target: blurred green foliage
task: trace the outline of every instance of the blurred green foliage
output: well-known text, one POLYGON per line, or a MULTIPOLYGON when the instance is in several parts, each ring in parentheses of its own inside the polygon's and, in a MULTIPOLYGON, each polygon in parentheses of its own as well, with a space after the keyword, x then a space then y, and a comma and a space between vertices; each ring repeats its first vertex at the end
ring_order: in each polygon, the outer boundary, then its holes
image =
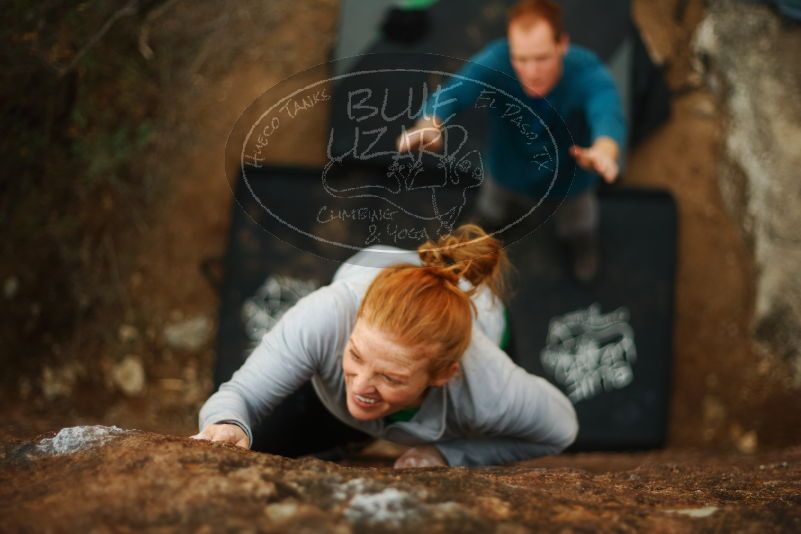
POLYGON ((0 16, 0 59, 5 67, 0 72, 0 119, 3 134, 0 149, 3 171, 0 177, 0 221, 3 231, 0 260, 0 284, 12 277, 20 282, 18 294, 0 300, 0 342, 3 361, 25 367, 39 354, 50 354, 52 346, 68 341, 78 323, 110 310, 122 314, 119 296, 110 291, 124 252, 103 245, 122 241, 132 228, 130 218, 158 196, 142 162, 151 144, 160 104, 158 67, 143 58, 136 44, 146 13, 163 2, 53 1, 36 2, 8 0, 0 16))

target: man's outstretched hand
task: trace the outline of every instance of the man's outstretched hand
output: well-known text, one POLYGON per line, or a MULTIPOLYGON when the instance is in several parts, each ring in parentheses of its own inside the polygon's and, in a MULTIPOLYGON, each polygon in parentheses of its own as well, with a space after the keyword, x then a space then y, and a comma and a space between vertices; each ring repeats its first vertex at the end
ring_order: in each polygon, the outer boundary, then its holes
POLYGON ((586 148, 579 147, 574 145, 570 149, 570 155, 575 158, 579 166, 589 171, 595 172, 601 176, 607 183, 611 183, 616 180, 619 174, 619 166, 617 162, 619 151, 617 143, 609 137, 600 137, 590 147, 586 148))
POLYGON ((448 463, 436 447, 432 446, 421 446, 417 447, 412 447, 399 457, 394 464, 394 468, 399 469, 412 468, 429 467, 448 466, 448 463))
POLYGON ((411 129, 407 130, 399 136, 396 142, 396 150, 401 153, 414 151, 419 148, 425 149, 429 151, 436 152, 442 148, 442 135, 439 122, 435 117, 419 119, 411 129))
POLYGON ((190 437, 194 439, 208 440, 214 442, 221 442, 230 443, 243 448, 249 448, 250 444, 247 435, 238 425, 222 423, 223 424, 211 424, 205 427, 202 432, 190 437))

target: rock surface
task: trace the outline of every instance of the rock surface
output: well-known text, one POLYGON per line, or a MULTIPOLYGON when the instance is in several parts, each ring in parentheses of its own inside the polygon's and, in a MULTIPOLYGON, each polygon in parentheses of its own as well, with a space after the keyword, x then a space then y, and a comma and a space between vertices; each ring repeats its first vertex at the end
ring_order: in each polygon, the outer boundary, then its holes
POLYGON ((178 350, 193 352, 200 350, 208 341, 212 334, 212 324, 210 320, 203 316, 199 316, 193 318, 169 324, 164 327, 163 334, 168 347, 178 350))
POLYGON ((722 169, 720 183, 723 195, 749 240, 757 268, 754 326, 757 337, 771 353, 784 358, 794 369, 794 384, 801 388, 801 279, 797 276, 801 265, 801 212, 798 208, 801 198, 798 170, 801 166, 801 52, 801 33, 796 25, 784 23, 772 8, 754 3, 716 0, 709 3, 707 16, 697 29, 695 40, 696 53, 707 74, 707 80, 725 103, 729 118, 725 139, 728 162, 722 169))
POLYGON ((44 440, 5 444, 0 455, 0 513, 5 531, 77 532, 108 529, 125 531, 160 530, 283 532, 486 532, 595 531, 683 532, 700 531, 801 532, 801 447, 757 456, 712 457, 690 452, 667 451, 648 454, 588 454, 547 458, 503 468, 434 468, 400 472, 388 468, 346 467, 313 459, 291 460, 219 444, 141 432, 101 427, 82 427, 61 432, 89 439, 71 441, 71 446, 59 451, 43 446, 44 440))
POLYGON ((145 387, 146 380, 144 368, 140 358, 134 355, 128 355, 111 369, 111 380, 125 395, 134 396, 141 394, 145 387))

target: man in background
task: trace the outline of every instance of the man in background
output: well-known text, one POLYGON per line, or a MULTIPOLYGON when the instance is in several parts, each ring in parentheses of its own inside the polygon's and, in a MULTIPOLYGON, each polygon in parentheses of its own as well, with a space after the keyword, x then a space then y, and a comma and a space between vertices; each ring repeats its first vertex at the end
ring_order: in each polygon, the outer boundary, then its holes
POLYGON ((525 104, 544 120, 536 121, 524 116, 525 123, 512 121, 502 113, 490 113, 488 140, 485 154, 489 169, 477 200, 477 223, 491 230, 500 228, 524 214, 543 197, 554 207, 561 202, 554 216, 557 237, 567 246, 572 273, 578 281, 588 283, 596 277, 600 264, 598 239, 599 211, 596 190, 601 178, 610 184, 619 176, 621 150, 625 145, 627 132, 618 92, 611 75, 597 56, 587 49, 571 44, 563 26, 560 5, 550 0, 522 0, 509 10, 506 38, 493 42, 472 58, 458 74, 465 79, 480 80, 485 86, 451 80, 426 102, 421 119, 397 140, 400 152, 418 149, 437 150, 443 145, 441 131, 453 114, 469 107, 492 107, 484 86, 506 87, 510 95, 525 104), (570 135, 557 141, 556 153, 543 160, 538 160, 542 146, 530 140, 547 138, 552 127, 560 120, 570 135), (554 182, 554 171, 562 178, 554 182))

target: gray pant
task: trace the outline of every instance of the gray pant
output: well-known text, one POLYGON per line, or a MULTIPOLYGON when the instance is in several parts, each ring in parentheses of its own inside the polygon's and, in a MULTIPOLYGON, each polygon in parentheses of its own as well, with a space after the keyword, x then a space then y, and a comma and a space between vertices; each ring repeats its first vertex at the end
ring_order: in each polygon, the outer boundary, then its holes
MULTIPOLYGON (((597 197, 595 190, 591 189, 576 196, 567 198, 557 207, 558 201, 543 202, 530 216, 534 219, 519 222, 529 227, 536 226, 555 208, 554 219, 557 238, 568 240, 579 237, 596 236, 599 223, 599 210, 597 197)), ((524 216, 535 204, 535 199, 508 189, 499 184, 490 177, 486 177, 478 195, 476 206, 478 219, 487 226, 498 227, 524 216)))

